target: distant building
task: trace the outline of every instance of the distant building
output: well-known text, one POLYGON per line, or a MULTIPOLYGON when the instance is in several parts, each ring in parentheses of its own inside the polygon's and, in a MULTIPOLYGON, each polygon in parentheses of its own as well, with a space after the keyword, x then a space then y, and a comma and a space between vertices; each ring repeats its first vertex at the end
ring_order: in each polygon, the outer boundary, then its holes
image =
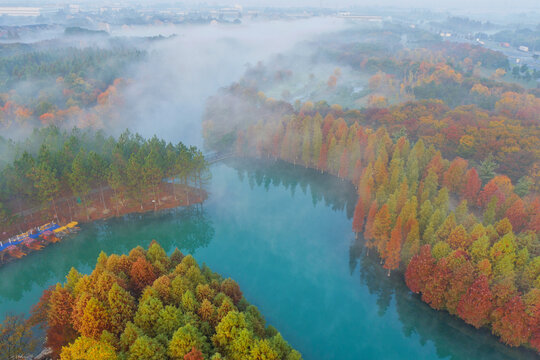
POLYGON ((338 12, 337 17, 346 19, 350 19, 363 21, 376 22, 380 22, 384 19, 380 16, 359 15, 357 15, 353 14, 349 12, 338 12))
POLYGON ((70 4, 68 7, 68 12, 71 14, 75 14, 80 12, 80 5, 70 4))
POLYGON ((255 18, 259 16, 259 12, 255 10, 248 10, 247 13, 247 17, 250 18, 255 18))
POLYGON ((0 15, 14 16, 18 16, 35 17, 40 16, 40 8, 38 7, 0 7, 0 15))
POLYGON ((234 19, 242 17, 241 10, 241 8, 235 7, 233 8, 222 8, 218 10, 218 16, 223 19, 234 19))
POLYGON ((36 17, 46 15, 54 14, 58 12, 60 8, 52 6, 48 7, 0 7, 0 16, 4 15, 8 16, 23 17, 36 17))
MULTIPOLYGON (((109 7, 103 7, 99 8, 99 13, 102 14, 108 12, 119 12, 123 10, 123 8, 121 7, 113 7, 107 6, 109 7)), ((145 11, 140 11, 143 12, 145 11)))
POLYGON ((106 33, 110 33, 110 26, 109 24, 104 22, 100 22, 97 27, 98 27, 99 30, 102 30, 108 32, 106 33))

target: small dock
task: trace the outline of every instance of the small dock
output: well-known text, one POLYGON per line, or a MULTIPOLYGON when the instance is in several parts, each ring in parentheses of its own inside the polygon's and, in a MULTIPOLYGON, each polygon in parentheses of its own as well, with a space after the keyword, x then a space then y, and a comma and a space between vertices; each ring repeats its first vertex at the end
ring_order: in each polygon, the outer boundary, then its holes
POLYGON ((17 235, 4 241, 0 241, 0 265, 15 259, 19 259, 34 251, 37 251, 52 243, 60 241, 63 236, 78 230, 78 222, 70 222, 64 226, 60 226, 54 222, 50 222, 41 226, 31 229, 26 232, 17 235))

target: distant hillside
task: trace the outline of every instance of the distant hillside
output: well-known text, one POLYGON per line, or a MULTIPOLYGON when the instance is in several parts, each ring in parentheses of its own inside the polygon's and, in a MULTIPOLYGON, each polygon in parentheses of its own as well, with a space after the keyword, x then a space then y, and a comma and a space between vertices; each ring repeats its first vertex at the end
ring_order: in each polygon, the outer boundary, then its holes
POLYGON ((80 35, 84 35, 89 36, 87 35, 96 36, 109 36, 109 35, 106 31, 102 30, 92 30, 79 27, 68 27, 64 30, 65 35, 71 36, 80 35))

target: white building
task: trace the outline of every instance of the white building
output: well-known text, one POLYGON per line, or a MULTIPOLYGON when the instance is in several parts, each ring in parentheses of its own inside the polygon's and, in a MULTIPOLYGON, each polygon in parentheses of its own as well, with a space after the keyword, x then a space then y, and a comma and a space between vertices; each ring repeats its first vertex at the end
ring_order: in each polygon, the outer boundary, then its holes
POLYGON ((68 7, 68 10, 70 14, 75 14, 80 12, 80 5, 72 4, 71 3, 68 7))
POLYGON ((42 15, 49 15, 57 13, 61 9, 53 6, 49 6, 47 7, 0 7, 0 16, 4 15, 8 16, 23 17, 36 17, 42 15))
POLYGON ((40 11, 41 9, 37 7, 0 7, 0 16, 2 15, 13 16, 24 16, 28 17, 28 16, 32 17, 32 16, 36 17, 40 15, 41 13, 40 11))

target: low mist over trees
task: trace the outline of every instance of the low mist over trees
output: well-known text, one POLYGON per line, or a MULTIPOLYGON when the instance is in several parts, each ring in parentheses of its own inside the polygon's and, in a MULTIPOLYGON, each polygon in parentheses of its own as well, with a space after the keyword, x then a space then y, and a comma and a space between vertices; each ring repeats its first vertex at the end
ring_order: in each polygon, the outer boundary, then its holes
MULTIPOLYGON (((405 279, 412 292, 422 293, 422 299, 435 309, 446 310, 477 327, 486 326, 505 343, 512 346, 527 344, 537 347, 540 324, 538 308, 540 304, 537 263, 540 258, 539 228, 540 200, 532 186, 515 186, 509 177, 495 172, 492 158, 488 157, 477 167, 460 157, 449 160, 433 144, 427 146, 422 138, 412 143, 399 131, 392 138, 384 125, 375 129, 361 125, 357 119, 337 108, 322 105, 305 104, 292 115, 268 117, 254 125, 238 129, 235 143, 231 146, 239 156, 277 158, 323 171, 351 181, 357 187, 358 199, 353 218, 353 232, 363 233, 366 248, 378 254, 382 266, 389 272, 400 269, 405 272, 405 279)), ((208 143, 220 143, 210 139, 208 143)))

